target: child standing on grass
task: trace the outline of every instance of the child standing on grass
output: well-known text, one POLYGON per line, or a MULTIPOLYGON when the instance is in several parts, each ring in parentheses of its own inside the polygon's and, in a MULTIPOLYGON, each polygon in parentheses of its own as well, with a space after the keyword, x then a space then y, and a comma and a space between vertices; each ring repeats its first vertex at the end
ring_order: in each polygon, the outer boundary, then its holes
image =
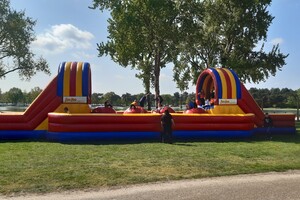
POLYGON ((264 127, 268 128, 267 129, 266 132, 267 133, 267 137, 270 139, 272 139, 271 132, 271 127, 273 126, 273 122, 271 118, 268 113, 265 113, 264 123, 264 127))
POLYGON ((165 143, 166 142, 171 144, 173 143, 172 138, 172 126, 175 126, 174 120, 173 120, 172 116, 167 109, 164 112, 164 113, 161 118, 162 133, 161 134, 161 142, 165 143))

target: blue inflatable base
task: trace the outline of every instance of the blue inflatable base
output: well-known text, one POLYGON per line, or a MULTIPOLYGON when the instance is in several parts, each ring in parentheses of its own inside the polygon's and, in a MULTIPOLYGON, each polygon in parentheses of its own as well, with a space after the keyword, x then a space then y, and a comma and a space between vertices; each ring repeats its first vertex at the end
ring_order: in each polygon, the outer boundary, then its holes
POLYGON ((296 134, 296 128, 294 127, 271 127, 269 128, 263 127, 259 128, 255 128, 254 130, 254 134, 258 135, 259 134, 296 134))
POLYGON ((47 132, 46 130, 42 130, 26 131, 14 131, 8 130, 6 131, 0 131, 0 140, 31 140, 33 141, 46 139, 45 138, 47 132))
MULTIPOLYGON (((48 141, 66 143, 74 143, 72 142, 80 143, 93 142, 97 143, 106 142, 120 142, 151 141, 160 141, 160 132, 49 132, 45 130, 34 130, 32 131, 0 131, 0 140, 19 140, 42 141, 48 141)), ((265 134, 295 134, 297 130, 293 127, 281 128, 256 128, 252 130, 244 131, 173 131, 173 136, 174 140, 189 140, 214 139, 231 139, 248 138, 254 135, 265 134)))
MULTIPOLYGON (((46 140, 51 141, 66 143, 71 142, 96 142, 115 141, 113 142, 122 141, 141 141, 139 140, 148 141, 160 141, 160 132, 54 132, 49 132, 46 136, 46 140)), ((253 131, 251 130, 249 131, 173 131, 173 136, 174 140, 192 140, 201 139, 218 138, 222 139, 235 138, 244 138, 253 136, 253 131)))

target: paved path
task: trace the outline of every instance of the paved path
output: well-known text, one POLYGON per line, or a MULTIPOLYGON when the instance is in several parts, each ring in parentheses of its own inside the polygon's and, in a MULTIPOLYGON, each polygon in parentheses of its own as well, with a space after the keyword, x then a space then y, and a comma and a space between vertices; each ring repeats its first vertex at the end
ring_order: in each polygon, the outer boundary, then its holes
POLYGON ((119 188, 114 188, 104 189, 97 191, 76 191, 65 193, 54 193, 38 196, 0 197, 1 200, 55 200, 59 199, 64 200, 142 200, 218 200, 242 200, 300 200, 300 170, 296 170, 280 173, 274 173, 276 172, 248 175, 242 175, 192 180, 174 181, 162 183, 145 184, 119 188))

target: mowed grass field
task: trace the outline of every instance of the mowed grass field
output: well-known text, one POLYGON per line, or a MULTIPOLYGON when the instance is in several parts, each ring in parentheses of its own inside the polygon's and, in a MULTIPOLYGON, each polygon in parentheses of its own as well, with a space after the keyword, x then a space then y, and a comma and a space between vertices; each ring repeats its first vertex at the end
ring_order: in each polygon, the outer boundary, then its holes
POLYGON ((149 142, 114 144, 67 144, 43 142, 36 142, 20 141, 16 142, 8 141, 0 141, 0 195, 16 195, 24 193, 41 193, 56 192, 68 190, 99 189, 103 187, 118 186, 133 184, 184 179, 189 179, 240 174, 247 174, 272 171, 284 171, 292 169, 300 169, 300 123, 297 123, 297 135, 275 135, 272 140, 267 140, 265 136, 256 136, 248 139, 236 140, 189 141, 175 141, 173 145, 156 142, 149 142))

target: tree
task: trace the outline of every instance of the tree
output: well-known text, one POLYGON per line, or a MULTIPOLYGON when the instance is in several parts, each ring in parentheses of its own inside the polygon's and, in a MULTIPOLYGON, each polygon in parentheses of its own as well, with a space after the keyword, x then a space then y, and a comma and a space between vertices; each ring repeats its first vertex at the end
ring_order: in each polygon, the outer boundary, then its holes
POLYGON ((250 92, 253 97, 263 110, 264 107, 271 107, 270 92, 270 90, 268 89, 264 89, 250 88, 249 92, 250 92))
POLYGON ((9 73, 16 71, 18 72, 20 78, 28 80, 39 71, 44 72, 49 75, 50 75, 49 67, 45 59, 41 57, 35 60, 34 57, 36 56, 30 50, 30 45, 35 39, 34 35, 33 28, 37 21, 34 21, 30 18, 25 16, 25 11, 18 12, 10 8, 10 0, 2 0, 0 3, 0 44, 0 78, 3 78, 9 73))
POLYGON ((181 100, 181 96, 179 92, 176 92, 173 94, 174 98, 173 96, 174 100, 174 105, 176 106, 180 105, 181 107, 182 103, 181 100))
POLYGON ((14 105, 18 105, 16 104, 20 103, 24 101, 24 95, 21 89, 13 87, 13 88, 10 89, 7 93, 7 100, 14 105))
POLYGON ((94 9, 98 7, 102 10, 106 9, 111 11, 111 17, 108 21, 109 25, 108 24, 109 39, 106 43, 102 42, 98 45, 99 56, 108 55, 112 58, 112 60, 124 67, 130 66, 140 71, 137 77, 143 80, 143 83, 145 87, 145 93, 149 93, 151 85, 155 88, 155 93, 157 97, 160 93, 159 82, 160 72, 161 68, 165 67, 167 63, 172 62, 176 48, 176 44, 179 42, 178 37, 178 28, 176 24, 177 11, 175 2, 171 0, 167 0, 123 1, 94 0, 94 9))
POLYGON ((276 72, 282 68, 286 64, 285 60, 288 56, 281 53, 278 45, 274 45, 269 53, 264 50, 264 43, 267 38, 267 31, 274 18, 269 13, 267 9, 272 0, 265 0, 261 1, 253 0, 205 0, 203 1, 186 1, 181 4, 180 23, 181 34, 184 34, 184 40, 181 44, 180 49, 180 58, 175 60, 175 69, 177 73, 174 77, 179 87, 184 89, 188 87, 187 82, 194 78, 194 84, 201 70, 209 67, 224 66, 232 68, 239 76, 242 81, 247 81, 256 83, 266 80, 270 75, 275 76, 276 72))
POLYGON ((121 97, 123 101, 125 106, 129 105, 130 103, 134 101, 134 97, 129 93, 124 93, 126 94, 122 94, 121 97))
POLYGON ((120 103, 121 99, 121 97, 113 92, 107 92, 109 93, 105 93, 102 98, 104 101, 109 100, 114 106, 114 104, 117 105, 120 103))
POLYGON ((162 95, 161 95, 163 99, 163 104, 169 106, 173 106, 174 104, 174 100, 172 96, 173 95, 168 94, 164 94, 162 95))
MULTIPOLYGON (((103 93, 92 93, 91 98, 92 105, 93 104, 100 104, 101 102, 102 96, 103 98, 103 93)), ((102 105, 104 102, 103 100, 102 105)))
POLYGON ((26 103, 30 103, 34 101, 38 95, 42 92, 42 89, 39 87, 35 87, 28 93, 23 95, 26 96, 26 103))

